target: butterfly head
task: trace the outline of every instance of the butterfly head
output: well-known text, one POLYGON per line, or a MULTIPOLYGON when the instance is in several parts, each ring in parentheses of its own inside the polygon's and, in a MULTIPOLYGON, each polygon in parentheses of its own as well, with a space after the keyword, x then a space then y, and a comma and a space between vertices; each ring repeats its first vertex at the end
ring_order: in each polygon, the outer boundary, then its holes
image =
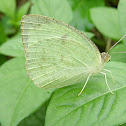
POLYGON ((106 62, 110 61, 111 57, 108 53, 104 52, 103 53, 102 51, 101 56, 104 62, 106 62))

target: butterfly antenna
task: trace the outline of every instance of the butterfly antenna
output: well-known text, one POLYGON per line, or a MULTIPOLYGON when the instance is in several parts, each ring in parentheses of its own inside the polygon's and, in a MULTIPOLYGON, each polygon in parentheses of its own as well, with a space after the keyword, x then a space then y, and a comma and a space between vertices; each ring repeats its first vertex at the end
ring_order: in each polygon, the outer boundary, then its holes
POLYGON ((114 54, 117 53, 115 54, 120 53, 126 53, 126 52, 113 52, 108 54, 114 54))
POLYGON ((126 37, 126 35, 125 35, 117 42, 109 49, 108 54, 110 51, 110 49, 111 51, 113 47, 114 47, 122 40, 126 37))

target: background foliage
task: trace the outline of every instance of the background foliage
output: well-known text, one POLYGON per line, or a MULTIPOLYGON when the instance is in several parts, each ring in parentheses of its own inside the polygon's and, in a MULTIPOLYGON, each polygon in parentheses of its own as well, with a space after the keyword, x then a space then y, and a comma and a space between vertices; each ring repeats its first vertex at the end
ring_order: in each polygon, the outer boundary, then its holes
MULTIPOLYGON (((26 74, 25 65, 25 59, 24 50, 21 37, 20 28, 20 21, 22 16, 26 14, 37 14, 49 16, 56 19, 60 20, 73 26, 79 30, 85 33, 88 37, 92 39, 99 48, 101 52, 104 51, 108 51, 110 47, 124 35, 126 34, 126 1, 124 0, 89 0, 28 0, 7 0, 9 1, 0 0, 0 102, 0 122, 2 126, 63 126, 109 126, 121 125, 124 126, 126 125, 126 60, 126 54, 111 54, 112 57, 110 62, 106 64, 106 68, 112 71, 114 77, 116 82, 114 85, 108 72, 108 82, 111 89, 114 93, 113 95, 109 92, 104 79, 102 75, 98 74, 90 79, 82 95, 78 97, 78 94, 82 88, 84 83, 80 83, 59 89, 51 89, 49 90, 36 87, 26 74)), ((119 43, 110 53, 115 52, 126 52, 126 39, 123 39, 123 42, 119 43)))

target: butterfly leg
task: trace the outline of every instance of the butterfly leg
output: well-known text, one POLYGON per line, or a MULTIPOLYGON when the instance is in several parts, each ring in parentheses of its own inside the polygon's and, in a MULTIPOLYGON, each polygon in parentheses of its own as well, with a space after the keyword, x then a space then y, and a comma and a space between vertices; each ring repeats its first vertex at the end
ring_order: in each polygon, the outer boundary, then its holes
POLYGON ((110 73, 111 76, 114 83, 115 83, 115 81, 111 71, 106 69, 102 69, 110 73))
POLYGON ((84 89, 91 75, 92 74, 89 74, 85 83, 81 91, 78 95, 79 96, 80 96, 84 89))
POLYGON ((104 74, 105 78, 106 84, 110 92, 113 94, 113 93, 110 88, 108 84, 107 79, 106 73, 102 72, 99 73, 104 74))

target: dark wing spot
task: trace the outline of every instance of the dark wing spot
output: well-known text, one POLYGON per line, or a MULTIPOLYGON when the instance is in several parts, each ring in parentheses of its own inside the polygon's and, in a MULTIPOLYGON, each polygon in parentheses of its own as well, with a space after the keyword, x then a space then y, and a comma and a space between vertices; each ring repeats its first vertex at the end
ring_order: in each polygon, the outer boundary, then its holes
POLYGON ((61 35, 61 39, 66 39, 67 37, 67 35, 63 35, 62 37, 61 35))
POLYGON ((67 35, 62 35, 64 36, 61 36, 63 46, 66 42, 65 41, 65 40, 67 37, 67 35))

